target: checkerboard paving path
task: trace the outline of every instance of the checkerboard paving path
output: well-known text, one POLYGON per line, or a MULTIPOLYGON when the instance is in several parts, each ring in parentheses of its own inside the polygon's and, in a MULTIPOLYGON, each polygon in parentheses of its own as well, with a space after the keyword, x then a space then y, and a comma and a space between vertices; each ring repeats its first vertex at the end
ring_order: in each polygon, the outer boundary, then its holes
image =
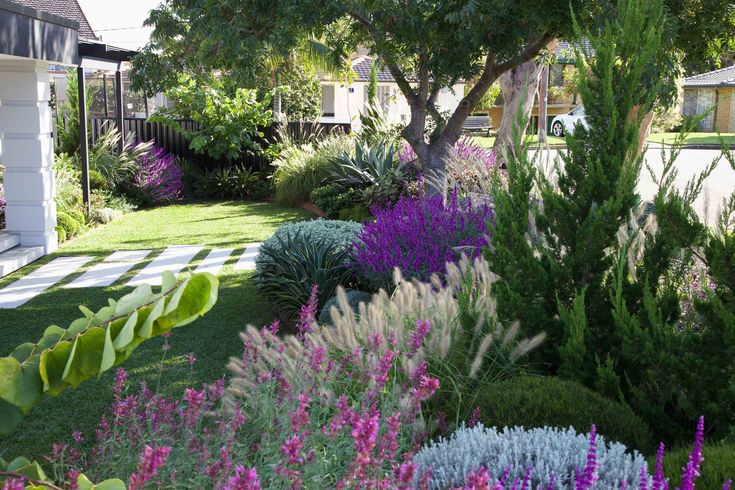
MULTIPOLYGON (((69 257, 58 257, 0 290, 0 309, 9 309, 19 307, 66 278, 96 258, 92 256, 71 256, 69 257)), ((111 254, 63 287, 72 288, 108 287, 115 283, 125 274, 136 266, 149 259, 152 250, 133 250, 131 251, 117 251, 111 254)), ((179 273, 186 269, 189 264, 205 247, 197 245, 175 245, 167 248, 147 263, 126 285, 132 287, 144 284, 160 286, 163 271, 179 273)), ((207 272, 217 275, 236 250, 231 248, 212 248, 197 266, 194 272, 207 272)), ((250 243, 245 246, 233 269, 237 271, 254 270, 260 243, 250 243)))

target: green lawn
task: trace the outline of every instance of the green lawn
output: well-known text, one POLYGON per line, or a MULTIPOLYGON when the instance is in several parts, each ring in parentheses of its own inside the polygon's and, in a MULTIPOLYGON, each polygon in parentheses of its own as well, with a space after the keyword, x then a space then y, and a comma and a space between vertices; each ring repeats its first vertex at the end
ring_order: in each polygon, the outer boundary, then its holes
MULTIPOLYGON (((188 385, 214 381, 225 374, 225 366, 230 356, 239 355, 241 350, 238 334, 249 323, 260 325, 272 318, 267 302, 261 299, 252 281, 252 272, 231 270, 246 243, 261 241, 269 237, 281 223, 310 217, 305 211, 277 207, 268 203, 209 202, 176 205, 131 213, 108 225, 97 228, 62 246, 59 251, 0 281, 0 288, 58 256, 93 255, 98 258, 85 269, 117 250, 151 249, 160 253, 167 245, 202 244, 206 249, 192 261, 193 266, 213 247, 231 247, 236 249, 220 275, 219 301, 212 311, 195 323, 176 330, 168 340, 170 346, 160 380, 161 391, 176 394, 188 385), (198 360, 192 374, 185 356, 191 351, 198 360)), ((76 390, 68 390, 56 399, 44 398, 14 433, 0 440, 0 457, 6 458, 21 455, 39 458, 47 454, 53 442, 68 441, 72 431, 81 430, 88 441, 93 439, 95 426, 111 401, 111 389, 113 374, 113 369, 102 375, 101 379, 88 381, 76 390)), ((17 344, 37 340, 48 325, 55 324, 65 326, 81 315, 76 305, 83 304, 94 310, 105 305, 108 297, 118 298, 132 289, 122 285, 146 264, 138 265, 109 288, 59 289, 60 285, 70 282, 81 274, 82 269, 67 277, 64 281, 17 309, 0 311, 0 356, 6 356, 17 344)), ((159 382, 163 340, 159 338, 143 343, 124 366, 134 382, 145 382, 154 389, 159 382)))
MULTIPOLYGON (((488 148, 492 148, 495 142, 496 137, 483 137, 475 136, 473 138, 478 145, 488 148)), ((565 139, 556 137, 549 135, 548 138, 548 145, 565 145, 566 143, 565 139)), ((534 135, 530 137, 532 145, 538 143, 538 137, 534 135)))
MULTIPOLYGON (((715 133, 695 132, 688 135, 685 140, 685 144, 696 145, 720 145, 720 135, 728 145, 735 145, 735 133, 723 133, 721 134, 715 133)), ((678 133, 654 133, 649 136, 648 141, 658 143, 673 143, 678 133)))

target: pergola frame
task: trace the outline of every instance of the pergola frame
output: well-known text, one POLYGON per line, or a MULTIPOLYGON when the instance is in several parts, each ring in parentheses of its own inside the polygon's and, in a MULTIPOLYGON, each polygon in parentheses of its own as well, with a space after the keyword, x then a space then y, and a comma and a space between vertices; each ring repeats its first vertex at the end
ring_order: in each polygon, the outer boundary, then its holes
MULTIPOLYGON (((80 132, 80 151, 82 182, 83 202, 89 213, 90 209, 89 158, 88 122, 86 102, 85 68, 96 68, 115 72, 116 125, 120 134, 120 140, 118 144, 119 151, 123 152, 125 135, 124 120, 122 72, 122 63, 129 61, 136 55, 138 51, 128 50, 93 41, 79 40, 79 54, 80 62, 77 68, 79 102, 80 132)), ((107 110, 107 96, 105 87, 105 107, 107 110)))

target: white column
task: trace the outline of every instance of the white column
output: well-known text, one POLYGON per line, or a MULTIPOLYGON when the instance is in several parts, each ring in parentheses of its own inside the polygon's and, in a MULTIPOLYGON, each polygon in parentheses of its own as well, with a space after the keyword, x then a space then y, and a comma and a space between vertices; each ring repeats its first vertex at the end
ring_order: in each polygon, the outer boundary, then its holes
POLYGON ((0 60, 0 162, 5 166, 4 187, 6 202, 6 231, 20 235, 21 246, 43 246, 47 254, 57 248, 55 193, 54 178, 52 166, 54 157, 53 146, 51 109, 49 105, 50 93, 50 78, 47 72, 48 63, 29 60, 0 60))

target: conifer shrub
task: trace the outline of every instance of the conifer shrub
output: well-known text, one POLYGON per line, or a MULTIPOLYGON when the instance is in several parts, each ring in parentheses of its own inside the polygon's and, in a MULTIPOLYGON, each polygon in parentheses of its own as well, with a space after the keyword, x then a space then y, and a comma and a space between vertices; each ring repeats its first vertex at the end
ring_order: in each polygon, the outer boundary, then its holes
POLYGON ((654 449, 651 433, 647 424, 626 405, 605 398, 577 382, 563 380, 557 377, 547 377, 523 375, 481 387, 478 391, 477 404, 480 414, 480 419, 485 425, 501 427, 523 426, 527 429, 549 426, 554 427, 571 427, 580 432, 587 430, 594 423, 597 427, 598 433, 609 439, 623 443, 629 448, 648 453, 654 449))

